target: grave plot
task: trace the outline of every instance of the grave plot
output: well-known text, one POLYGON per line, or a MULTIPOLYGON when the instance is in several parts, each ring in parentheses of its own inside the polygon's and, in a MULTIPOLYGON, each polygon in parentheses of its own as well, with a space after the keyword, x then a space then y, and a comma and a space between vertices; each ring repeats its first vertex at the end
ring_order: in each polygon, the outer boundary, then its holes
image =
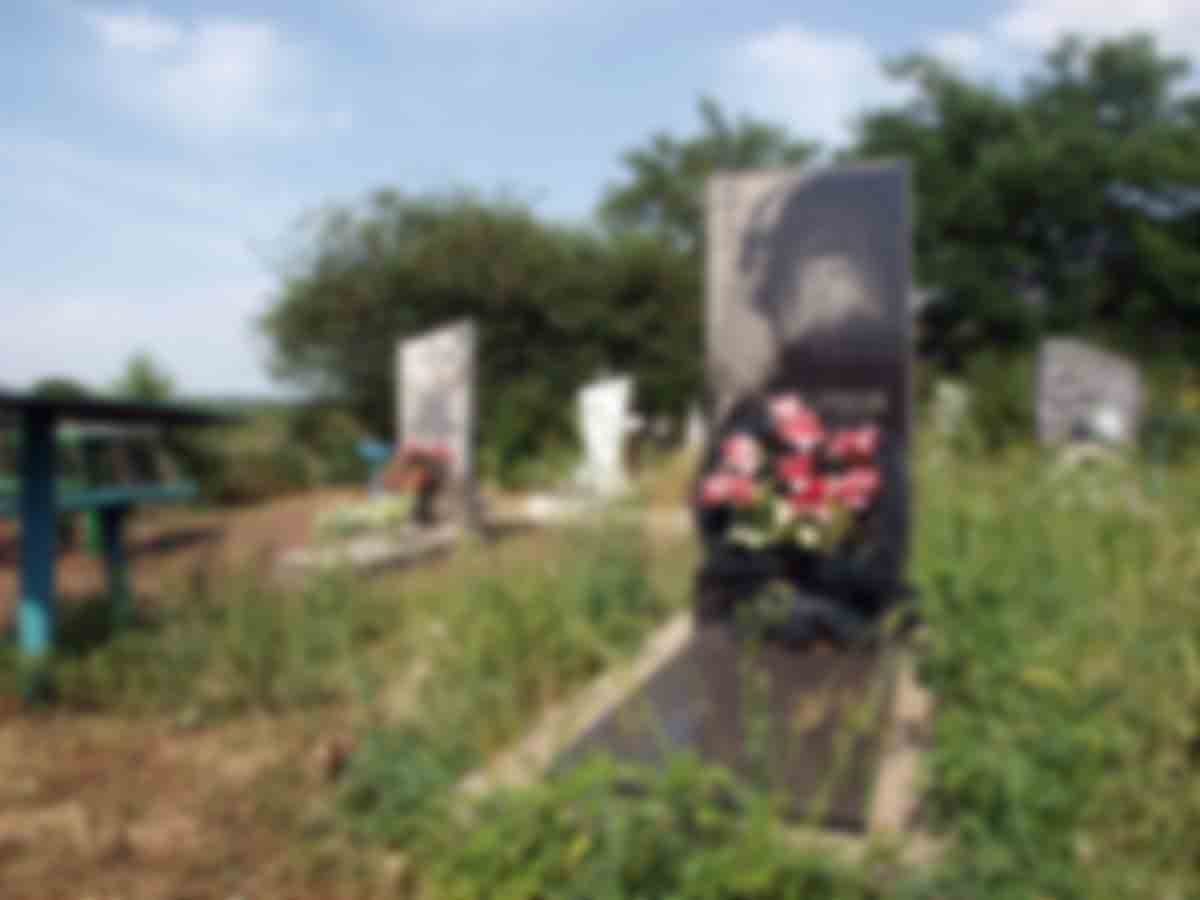
POLYGON ((904 827, 916 808, 900 783, 909 768, 893 759, 898 674, 909 666, 895 623, 902 620, 910 521, 909 448, 910 425, 909 188, 905 164, 839 167, 816 172, 776 171, 717 176, 709 183, 707 324, 710 439, 694 494, 695 520, 705 555, 695 583, 694 629, 623 697, 575 734, 554 765, 566 768, 597 751, 646 762, 663 759, 668 750, 689 749, 785 796, 792 819, 850 831, 904 827), (871 807, 874 793, 888 796, 886 814, 871 807))
POLYGON ((611 502, 629 494, 631 487, 625 464, 625 450, 631 421, 630 406, 634 389, 634 380, 628 376, 619 376, 591 382, 579 390, 577 397, 577 419, 584 455, 570 482, 564 489, 553 492, 533 495, 526 500, 524 516, 538 523, 562 521, 584 516, 611 502))
POLYGON ((464 320, 398 343, 396 357, 397 449, 394 456, 379 468, 380 493, 367 502, 343 507, 326 516, 317 529, 324 539, 318 546, 294 550, 281 561, 285 573, 347 565, 359 571, 379 570, 427 558, 454 548, 465 531, 482 526, 474 457, 476 434, 475 378, 476 330, 474 323, 464 320))

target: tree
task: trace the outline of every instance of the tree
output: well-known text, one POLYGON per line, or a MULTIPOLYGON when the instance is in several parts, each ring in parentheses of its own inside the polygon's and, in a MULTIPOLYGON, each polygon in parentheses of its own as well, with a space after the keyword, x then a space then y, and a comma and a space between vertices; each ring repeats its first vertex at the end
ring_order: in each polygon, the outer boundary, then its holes
POLYGON ((140 401, 161 402, 168 400, 174 395, 174 384, 172 379, 160 369, 148 353, 140 352, 131 357, 122 376, 114 385, 113 392, 119 396, 140 401))
POLYGON ((732 122, 713 99, 704 97, 698 105, 703 128, 699 134, 681 140, 663 132, 652 136, 648 145, 625 152, 622 159, 630 174, 628 180, 609 189, 600 206, 600 217, 611 229, 644 229, 677 243, 682 248, 699 254, 703 244, 705 179, 720 170, 736 170, 797 164, 807 161, 817 148, 814 143, 793 139, 785 128, 744 116, 732 122))
POLYGON ((680 364, 695 334, 697 288, 690 263, 674 248, 651 236, 610 241, 588 230, 539 223, 525 207, 504 201, 486 202, 470 195, 416 198, 384 190, 356 208, 331 208, 313 218, 285 272, 282 288, 262 324, 272 345, 274 374, 345 401, 373 432, 389 435, 394 429, 394 358, 397 340, 462 317, 472 317, 480 326, 479 368, 481 458, 488 472, 503 474, 519 461, 573 441, 575 389, 603 367, 630 369, 646 388, 650 408, 683 401, 676 385, 699 372, 699 362, 680 364))
POLYGON ((74 379, 64 376, 50 376, 37 381, 32 387, 30 393, 34 396, 59 401, 85 400, 95 395, 86 385, 74 379))
POLYGON ((905 156, 914 163, 917 200, 916 267, 919 280, 937 291, 924 316, 925 350, 952 366, 982 347, 1021 347, 1041 333, 1057 331, 1099 332, 1127 340, 1150 333, 1188 332, 1200 322, 1199 253, 1200 103, 1194 96, 1177 96, 1173 85, 1187 71, 1183 61, 1161 56, 1149 38, 1136 36, 1092 45, 1068 37, 1046 57, 1044 66, 1013 96, 970 81, 931 58, 916 56, 892 64, 895 76, 915 83, 917 98, 905 106, 878 110, 864 118, 855 156, 905 156))

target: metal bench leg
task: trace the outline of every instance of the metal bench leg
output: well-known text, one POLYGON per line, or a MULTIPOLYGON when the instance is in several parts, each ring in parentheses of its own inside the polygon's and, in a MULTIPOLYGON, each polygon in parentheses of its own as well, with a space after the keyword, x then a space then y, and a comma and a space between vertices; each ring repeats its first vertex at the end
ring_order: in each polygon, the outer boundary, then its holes
POLYGON ((50 690, 49 665, 54 643, 55 613, 55 578, 56 547, 54 422, 52 416, 40 411, 27 411, 23 417, 20 508, 21 526, 21 579, 18 615, 18 638, 20 650, 30 672, 23 689, 27 699, 40 700, 50 690))
POLYGON ((120 629, 130 623, 132 607, 129 585, 127 558, 124 545, 124 526, 129 508, 125 506, 104 507, 100 512, 101 535, 103 551, 107 572, 113 624, 114 629, 120 629))

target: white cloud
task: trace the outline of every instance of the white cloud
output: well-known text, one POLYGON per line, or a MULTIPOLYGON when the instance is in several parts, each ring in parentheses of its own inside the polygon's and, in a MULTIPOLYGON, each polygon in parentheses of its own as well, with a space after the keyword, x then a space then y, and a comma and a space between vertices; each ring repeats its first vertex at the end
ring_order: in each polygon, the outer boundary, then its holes
POLYGON ((429 0, 358 0, 368 12, 382 19, 408 22, 428 28, 443 30, 466 30, 492 27, 507 23, 530 20, 568 11, 572 7, 583 6, 576 0, 429 0))
POLYGON ((108 47, 118 50, 132 50, 142 52, 160 51, 175 46, 181 41, 183 34, 179 26, 174 22, 146 11, 123 12, 92 10, 85 10, 84 15, 85 20, 108 47))
POLYGON ((103 50, 108 85, 127 106, 189 135, 219 138, 251 134, 290 137, 315 122, 303 96, 310 85, 310 62, 301 47, 268 22, 232 19, 208 19, 191 22, 176 21, 144 12, 124 13, 81 10, 84 21, 103 50))
POLYGON ((725 62, 725 94, 756 113, 785 121, 803 136, 813 136, 829 144, 841 145, 850 138, 854 118, 869 108, 902 101, 911 95, 911 87, 892 81, 883 71, 879 54, 863 40, 852 36, 817 32, 796 24, 748 37, 734 47, 725 62))
POLYGON ((994 31, 1000 38, 1029 49, 1044 50, 1054 45, 1064 32, 1074 32, 1089 38, 1099 38, 1120 36, 1135 30, 1147 31, 1157 36, 1165 46, 1177 51, 1194 52, 1200 50, 1200 0, 1137 0, 1133 2, 1115 3, 1110 0, 1018 0, 994 23, 994 31))
POLYGON ((938 34, 930 41, 929 52, 935 57, 953 66, 967 69, 980 61, 984 53, 984 42, 979 36, 966 32, 957 31, 938 34))

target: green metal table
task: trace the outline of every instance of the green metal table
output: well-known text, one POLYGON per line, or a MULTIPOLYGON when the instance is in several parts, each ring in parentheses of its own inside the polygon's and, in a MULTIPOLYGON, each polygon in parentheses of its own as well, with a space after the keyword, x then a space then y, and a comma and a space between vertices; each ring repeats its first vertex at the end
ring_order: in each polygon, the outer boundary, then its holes
MULTIPOLYGON (((0 391, 0 417, 21 429, 18 459, 19 495, 0 498, 0 515, 20 520, 20 581, 17 617, 17 638, 22 657, 36 671, 45 672, 53 653, 56 616, 55 592, 56 516, 63 512, 98 511, 100 519, 101 542, 117 620, 128 614, 127 556, 124 545, 124 526, 129 510, 136 505, 187 500, 195 495, 195 485, 185 480, 151 484, 131 484, 58 490, 55 429, 60 422, 100 422, 117 424, 204 425, 236 421, 235 417, 205 409, 175 404, 135 402, 104 399, 58 400, 0 391)), ((49 686, 48 675, 27 681, 26 693, 40 693, 49 686)))

